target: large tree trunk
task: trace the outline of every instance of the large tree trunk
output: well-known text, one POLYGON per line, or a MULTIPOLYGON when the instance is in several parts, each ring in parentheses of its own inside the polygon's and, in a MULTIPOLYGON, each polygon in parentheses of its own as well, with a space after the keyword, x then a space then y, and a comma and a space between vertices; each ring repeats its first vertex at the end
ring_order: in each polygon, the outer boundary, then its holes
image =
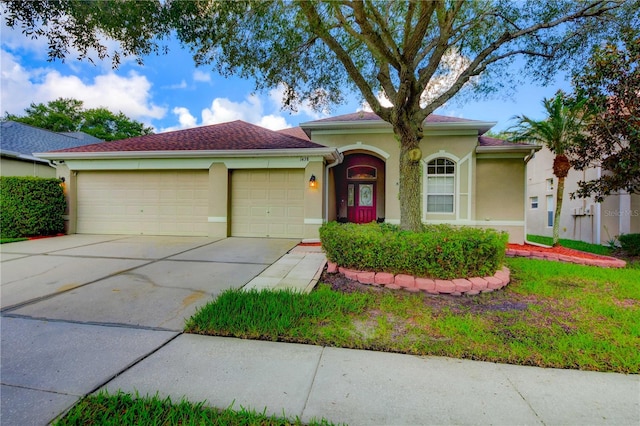
POLYGON ((565 177, 558 177, 558 182, 556 196, 556 202, 554 215, 553 230, 553 246, 555 247, 559 246, 559 236, 560 220, 563 201, 563 197, 565 182, 565 177))
POLYGON ((400 142, 400 164, 399 193, 401 229, 417 232, 422 231, 421 210, 421 167, 420 163, 422 155, 419 145, 422 135, 422 129, 407 123, 394 125, 394 131, 400 142))

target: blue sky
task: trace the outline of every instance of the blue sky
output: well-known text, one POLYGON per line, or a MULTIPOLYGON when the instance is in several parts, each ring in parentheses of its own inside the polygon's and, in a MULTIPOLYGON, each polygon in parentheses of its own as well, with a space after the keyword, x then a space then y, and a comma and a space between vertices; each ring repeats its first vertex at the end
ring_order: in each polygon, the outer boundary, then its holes
MULTIPOLYGON (((176 43, 171 44, 169 54, 144 58, 144 65, 140 66, 132 59, 125 60, 117 70, 112 70, 110 61, 80 62, 71 54, 65 62, 47 60, 46 40, 31 40, 17 31, 9 29, 2 23, 0 112, 21 115, 31 102, 44 103, 60 97, 68 97, 83 100, 86 108, 105 107, 115 112, 121 111, 130 117, 151 126, 158 132, 230 121, 239 119, 276 130, 327 116, 313 111, 305 105, 301 105, 296 115, 281 109, 280 92, 277 87, 265 92, 253 93, 254 83, 247 80, 223 78, 210 68, 196 68, 188 50, 182 48, 176 43)), ((458 96, 435 112, 444 115, 498 122, 493 130, 501 130, 513 123, 509 121, 516 113, 542 119, 542 99, 553 95, 560 88, 570 90, 570 84, 561 76, 548 86, 520 84, 514 92, 500 92, 485 100, 477 101, 458 96)), ((331 107, 330 115, 350 113, 361 109, 362 99, 353 94, 346 104, 331 107)))

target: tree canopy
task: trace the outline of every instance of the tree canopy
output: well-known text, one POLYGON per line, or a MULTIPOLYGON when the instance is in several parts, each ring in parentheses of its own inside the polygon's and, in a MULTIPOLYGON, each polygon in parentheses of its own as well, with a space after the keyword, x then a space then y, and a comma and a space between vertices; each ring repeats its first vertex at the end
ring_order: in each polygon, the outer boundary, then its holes
POLYGON ((116 140, 153 133, 153 129, 140 122, 131 119, 121 112, 115 114, 105 108, 84 109, 82 101, 70 98, 59 98, 46 104, 42 103, 37 104, 33 103, 25 109, 25 115, 21 116, 10 114, 5 114, 4 120, 11 120, 56 132, 83 132, 105 141, 116 140))
POLYGON ((284 87, 284 105, 293 109, 303 99, 320 108, 342 100, 346 94, 354 92, 360 95, 380 117, 390 123, 401 147, 399 185, 402 228, 417 230, 421 228, 420 167, 423 120, 464 88, 484 95, 510 82, 508 67, 518 57, 526 59, 524 71, 528 78, 543 80, 558 70, 584 59, 585 48, 599 41, 608 32, 617 31, 619 24, 637 15, 638 4, 632 0, 520 0, 469 1, 465 0, 404 1, 355 0, 351 1, 226 1, 208 0, 186 1, 108 1, 48 0, 29 2, 4 0, 7 25, 21 28, 26 35, 48 38, 50 58, 64 58, 72 45, 85 58, 93 48, 103 59, 110 54, 115 66, 119 62, 120 51, 108 52, 102 40, 102 34, 121 42, 121 53, 141 56, 162 49, 162 39, 175 32, 182 43, 190 49, 197 65, 210 64, 223 75, 235 75, 255 79, 257 89, 284 87), (445 85, 439 84, 443 76, 452 76, 445 85), (380 101, 385 97, 391 106, 380 101))
POLYGON ((583 135, 570 150, 573 165, 578 171, 599 165, 604 171, 599 179, 578 182, 579 189, 572 195, 584 198, 594 196, 600 202, 607 196, 620 190, 630 193, 640 194, 640 26, 623 31, 619 40, 610 40, 605 44, 595 48, 587 67, 574 77, 575 97, 585 99, 585 107, 591 118, 583 135))

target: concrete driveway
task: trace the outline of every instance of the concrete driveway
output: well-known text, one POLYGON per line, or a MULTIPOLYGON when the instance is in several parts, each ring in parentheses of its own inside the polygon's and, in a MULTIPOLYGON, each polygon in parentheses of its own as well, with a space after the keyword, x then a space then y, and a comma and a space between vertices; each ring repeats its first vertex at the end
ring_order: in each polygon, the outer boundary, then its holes
POLYGON ((184 323, 198 308, 226 289, 242 287, 296 245, 298 240, 236 238, 218 239, 186 237, 69 235, 0 245, 0 299, 2 315, 1 324, 1 394, 0 420, 2 424, 45 424, 72 406, 78 398, 92 392, 180 335, 184 323))
POLYGON ((0 250, 2 262, 0 304, 4 315, 85 323, 114 324, 164 330, 179 331, 183 328, 185 318, 190 317, 198 308, 226 289, 242 287, 297 244, 298 240, 240 238, 216 239, 197 237, 70 235, 1 245, 0 250))

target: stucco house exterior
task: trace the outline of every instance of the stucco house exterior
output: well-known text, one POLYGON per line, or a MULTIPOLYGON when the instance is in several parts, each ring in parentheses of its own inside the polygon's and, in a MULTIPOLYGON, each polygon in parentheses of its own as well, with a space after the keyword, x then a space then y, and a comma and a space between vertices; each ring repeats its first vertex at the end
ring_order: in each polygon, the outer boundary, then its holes
MULTIPOLYGON (((560 238, 585 241, 589 243, 607 245, 621 234, 640 233, 640 195, 621 192, 609 196, 601 203, 597 203, 593 198, 583 199, 571 199, 570 194, 578 189, 578 181, 586 181, 596 179, 603 173, 601 169, 595 167, 582 171, 570 170, 566 179, 560 223, 560 238)), ((556 203, 556 190, 557 180, 552 169, 554 154, 544 146, 529 163, 527 171, 527 189, 528 193, 527 212, 527 233, 535 235, 552 236, 553 213, 556 203)))
POLYGON ((61 149, 100 142, 101 140, 83 132, 57 133, 9 120, 0 122, 0 176, 30 176, 52 178, 56 177, 56 168, 50 161, 34 156, 33 153, 61 149))
MULTIPOLYGON (((276 132, 238 121, 37 154, 58 163, 58 174, 67 177, 70 209, 69 232, 85 233, 262 237, 318 240, 318 228, 325 222, 335 220, 358 222, 380 221, 400 223, 400 211, 398 198, 399 146, 389 125, 373 113, 360 112, 303 123, 299 128, 276 132)), ((487 227, 509 231, 511 242, 523 242, 525 237, 525 183, 527 162, 539 148, 531 145, 516 145, 482 135, 497 123, 431 115, 425 120, 422 146, 423 184, 423 222, 487 227)))

